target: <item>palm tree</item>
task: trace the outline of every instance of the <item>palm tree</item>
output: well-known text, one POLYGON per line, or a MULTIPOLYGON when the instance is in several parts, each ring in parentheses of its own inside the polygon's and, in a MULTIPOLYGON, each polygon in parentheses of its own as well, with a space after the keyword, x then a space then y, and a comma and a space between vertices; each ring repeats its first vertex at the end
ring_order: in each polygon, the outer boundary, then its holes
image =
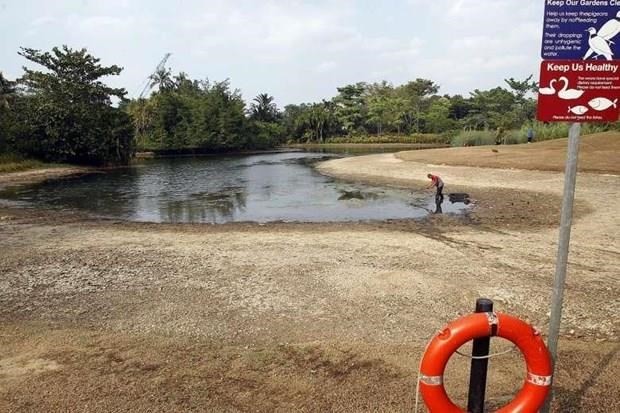
POLYGON ((324 143, 328 135, 330 129, 333 128, 336 119, 335 116, 335 111, 336 105, 330 101, 323 100, 321 103, 315 103, 311 105, 308 115, 308 126, 313 130, 312 134, 317 142, 324 143))
POLYGON ((174 88, 175 84, 171 74, 171 69, 161 68, 154 73, 150 76, 150 87, 152 88, 156 86, 158 87, 159 91, 164 92, 172 90, 174 88))
POLYGON ((258 95, 252 100, 256 103, 252 103, 250 107, 250 115, 252 119, 265 122, 273 122, 277 120, 278 116, 278 110, 276 104, 272 101, 274 101, 274 97, 267 94, 267 93, 263 93, 258 95))

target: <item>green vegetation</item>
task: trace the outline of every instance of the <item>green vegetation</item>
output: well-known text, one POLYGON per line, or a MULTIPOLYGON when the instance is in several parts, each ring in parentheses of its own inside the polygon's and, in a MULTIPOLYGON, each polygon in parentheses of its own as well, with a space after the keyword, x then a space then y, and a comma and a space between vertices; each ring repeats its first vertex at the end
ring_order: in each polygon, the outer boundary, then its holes
POLYGON ((482 130, 471 130, 461 132, 453 138, 451 142, 453 146, 468 146, 491 145, 495 143, 496 134, 494 131, 482 130))
POLYGON ((22 171, 36 168, 40 168, 47 165, 39 161, 30 159, 25 159, 20 156, 12 154, 0 154, 0 173, 5 173, 22 171))
POLYGON ((387 143, 410 144, 446 144, 450 143, 450 138, 446 136, 437 134, 417 134, 405 135, 385 134, 383 135, 358 135, 349 137, 345 136, 329 138, 325 143, 334 144, 348 143, 359 144, 383 144, 387 143))
MULTIPOLYGON (((568 137, 568 132, 570 125, 569 123, 551 123, 533 122, 532 127, 534 131, 535 141, 542 141, 568 137)), ((583 135, 591 134, 615 129, 617 130, 620 126, 620 122, 614 123, 586 123, 582 124, 581 133, 583 135)), ((524 125, 521 130, 521 134, 525 136, 527 131, 528 125, 524 125)))
POLYGON ((65 46, 61 49, 53 48, 51 52, 42 52, 34 49, 22 48, 19 54, 30 61, 44 67, 47 71, 38 71, 24 68, 25 73, 17 82, 18 90, 10 82, 2 94, 8 96, 9 106, 4 108, 3 125, 7 125, 0 144, 9 151, 49 162, 63 162, 96 165, 127 163, 133 154, 133 139, 130 120, 126 112, 112 106, 111 97, 123 99, 126 91, 108 87, 98 80, 102 77, 120 74, 121 68, 117 66, 104 67, 100 65, 98 59, 87 53, 85 49, 73 50, 65 46))
MULTIPOLYGON (((499 130, 500 135, 498 140, 498 130, 473 130, 461 131, 451 139, 452 146, 464 146, 495 145, 498 141, 502 144, 518 144, 527 142, 527 133, 530 128, 534 131, 533 141, 542 141, 567 137, 570 124, 566 123, 545 123, 533 121, 525 124, 519 129, 514 129, 506 131, 499 130)), ((583 123, 581 131, 582 135, 586 135, 606 131, 618 127, 618 123, 611 124, 601 123, 583 123)))
POLYGON ((521 82, 511 78, 506 80, 509 90, 499 87, 486 91, 474 90, 467 99, 461 96, 438 95, 439 86, 429 79, 418 79, 399 86, 394 86, 384 81, 379 83, 358 83, 338 88, 338 94, 333 99, 319 103, 286 106, 282 117, 287 136, 293 142, 332 142, 383 143, 387 142, 402 143, 447 143, 462 130, 477 131, 486 131, 500 128, 504 130, 516 129, 533 118, 536 106, 534 98, 528 98, 527 94, 537 90, 531 76, 521 82))
POLYGON ((257 96, 246 115, 245 104, 239 91, 231 89, 228 81, 216 82, 189 79, 184 72, 172 77, 168 69, 157 73, 152 77, 153 85, 159 88, 150 98, 134 100, 128 103, 126 108, 133 120, 137 146, 139 150, 166 152, 198 151, 211 152, 269 148, 281 144, 282 130, 278 122, 279 114, 271 96, 264 94, 257 96))
MULTIPOLYGON (((100 79, 106 76, 119 75, 122 69, 115 65, 105 67, 84 49, 75 51, 65 46, 46 52, 24 48, 18 53, 28 61, 43 67, 43 71, 24 68, 23 76, 11 82, 0 73, 0 154, 15 154, 24 159, 94 165, 127 164, 137 149, 162 153, 199 152, 220 152, 271 148, 285 143, 398 143, 451 144, 455 146, 525 142, 528 128, 533 128, 536 141, 566 137, 568 124, 544 124, 533 121, 536 105, 533 95, 538 89, 531 76, 523 80, 505 79, 508 88, 498 87, 485 91, 475 90, 468 97, 439 95, 439 86, 429 79, 418 79, 396 86, 387 82, 350 84, 337 88, 337 95, 330 100, 286 106, 281 112, 269 94, 259 94, 247 107, 239 90, 231 88, 228 80, 217 82, 191 79, 183 72, 173 76, 171 69, 161 68, 150 77, 150 86, 157 90, 147 99, 126 100, 126 90, 107 87, 100 79)), ((615 124, 584 124, 583 134, 619 127, 615 124)), ((4 169, 25 167, 25 160, 4 163, 4 169)))

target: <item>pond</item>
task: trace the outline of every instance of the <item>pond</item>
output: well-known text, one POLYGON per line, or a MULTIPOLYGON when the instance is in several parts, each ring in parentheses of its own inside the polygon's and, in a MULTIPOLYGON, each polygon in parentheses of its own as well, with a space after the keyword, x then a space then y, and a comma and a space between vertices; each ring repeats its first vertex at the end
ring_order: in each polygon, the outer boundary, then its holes
MULTIPOLYGON (((416 192, 344 182, 319 174, 312 166, 317 162, 338 157, 342 155, 311 152, 286 152, 240 156, 163 158, 143 161, 137 165, 104 173, 94 173, 77 178, 49 181, 37 185, 9 188, 0 193, 0 197, 28 206, 42 206, 63 209, 75 209, 89 212, 98 216, 118 218, 136 221, 165 222, 221 223, 244 221, 266 222, 279 221, 318 222, 421 218, 436 211, 434 192, 416 192)), ((444 213, 460 213, 468 208, 463 202, 452 202, 448 196, 438 208, 444 213)))

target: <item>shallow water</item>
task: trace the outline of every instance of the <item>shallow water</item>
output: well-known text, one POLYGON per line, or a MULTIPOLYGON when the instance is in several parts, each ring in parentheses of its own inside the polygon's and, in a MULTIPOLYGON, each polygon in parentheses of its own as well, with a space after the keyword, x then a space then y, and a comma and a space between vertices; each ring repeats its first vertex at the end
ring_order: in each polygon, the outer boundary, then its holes
MULTIPOLYGON (((311 166, 315 163, 338 156, 333 154, 306 152, 290 152, 246 156, 177 158, 148 160, 132 167, 70 179, 51 181, 36 185, 13 188, 0 193, 0 197, 29 205, 41 205, 54 208, 83 210, 97 215, 139 221, 217 223, 241 221, 255 221, 259 222, 284 221, 318 222, 420 218, 436 211, 434 195, 431 191, 413 194, 409 191, 347 183, 321 175, 311 166)), ((460 213, 468 207, 462 202, 452 203, 447 195, 439 209, 444 213, 460 213)))

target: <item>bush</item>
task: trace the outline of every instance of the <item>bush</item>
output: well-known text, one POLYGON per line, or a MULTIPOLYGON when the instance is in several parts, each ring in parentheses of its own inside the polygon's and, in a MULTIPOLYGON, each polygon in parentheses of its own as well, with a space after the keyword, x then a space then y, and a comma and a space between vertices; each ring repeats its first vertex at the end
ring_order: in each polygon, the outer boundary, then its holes
POLYGON ((411 144, 448 144, 450 141, 448 137, 440 134, 423 134, 401 135, 389 135, 358 135, 338 137, 329 138, 326 143, 339 144, 351 143, 356 144, 384 144, 388 143, 411 144))
POLYGON ((508 145, 515 144, 521 144, 527 142, 527 129, 522 130, 511 130, 506 132, 503 139, 503 143, 508 145))
MULTIPOLYGON (((529 128, 532 127, 534 131, 534 136, 533 141, 543 141, 568 137, 568 131, 570 127, 570 123, 561 122, 551 123, 534 122, 533 124, 525 124, 519 129, 504 131, 501 138, 501 144, 519 144, 527 142, 527 133, 529 128)), ((486 130, 484 131, 462 131, 451 139, 452 146, 468 146, 491 145, 496 144, 497 131, 493 130, 486 130)), ((618 127, 618 122, 614 123, 586 123, 582 124, 581 134, 584 135, 607 131, 618 127)))
POLYGON ((0 154, 0 173, 7 173, 21 171, 43 166, 44 164, 39 161, 29 159, 25 159, 21 156, 16 154, 8 153, 10 154, 0 154))
POLYGON ((266 149, 274 147, 281 143, 284 129, 280 124, 273 122, 253 121, 250 126, 252 132, 248 144, 249 148, 254 149, 266 149))
POLYGON ((485 131, 462 131, 457 135, 453 137, 451 142, 452 146, 470 146, 491 145, 495 144, 496 137, 497 131, 483 130, 485 131))
MULTIPOLYGON (((534 141, 542 141, 561 138, 567 138, 570 125, 570 123, 562 122, 547 123, 539 122, 534 122, 532 126, 534 130, 534 141)), ((618 127, 618 122, 614 123, 583 123, 582 125, 581 134, 584 135, 607 131, 618 127)), ((530 126, 526 124, 521 127, 520 133, 525 136, 530 126)))

